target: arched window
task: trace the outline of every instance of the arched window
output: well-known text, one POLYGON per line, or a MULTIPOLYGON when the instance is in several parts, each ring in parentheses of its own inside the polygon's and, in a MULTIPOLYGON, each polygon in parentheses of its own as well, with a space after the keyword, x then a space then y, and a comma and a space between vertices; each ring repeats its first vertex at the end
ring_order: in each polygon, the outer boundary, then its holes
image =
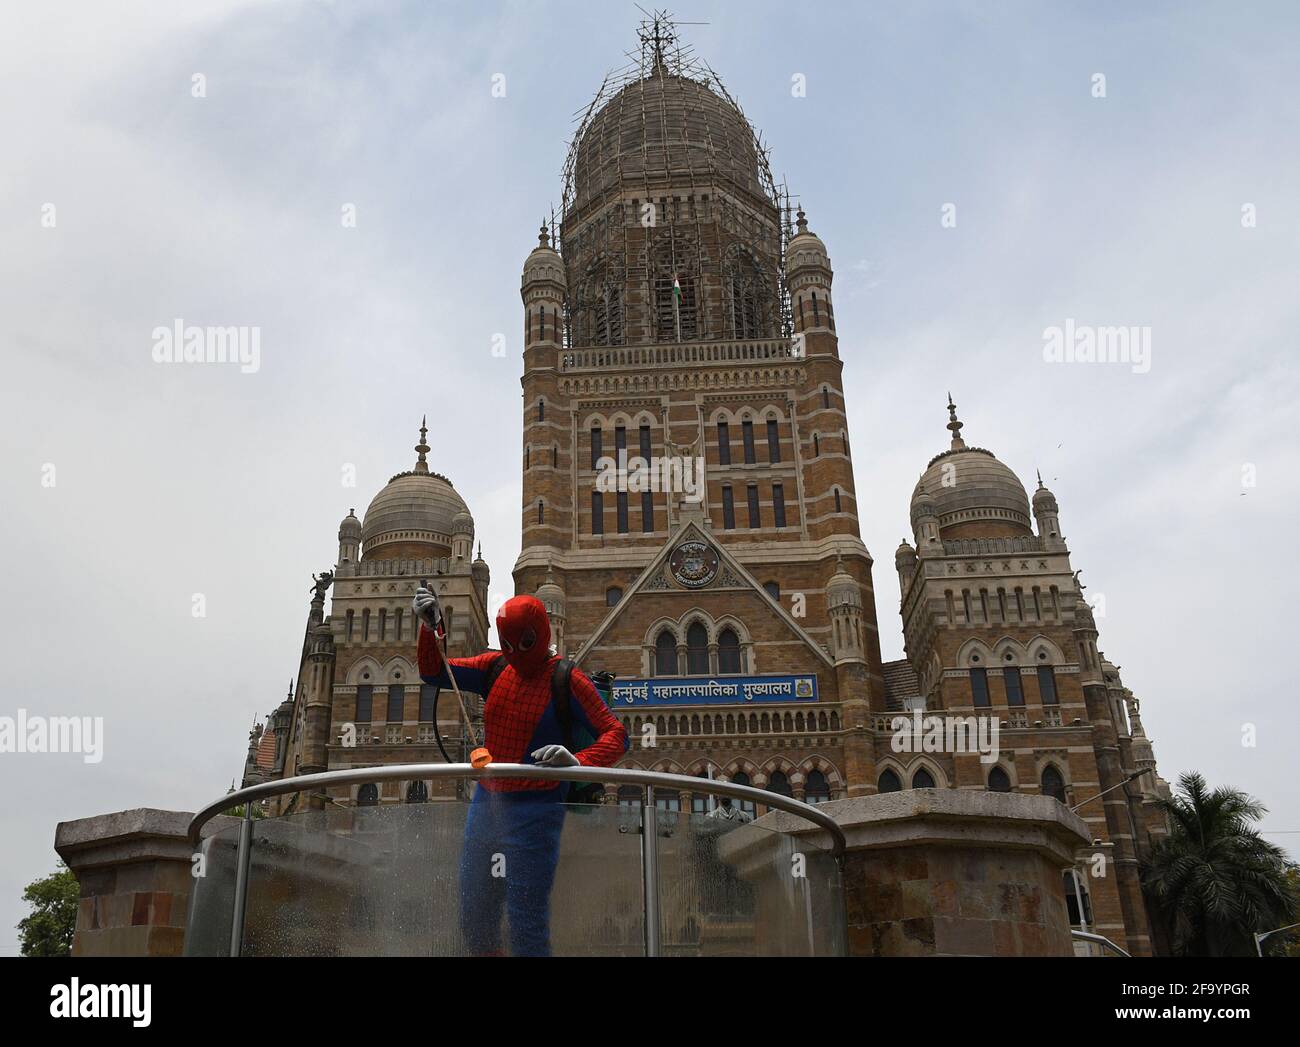
POLYGON ((358 789, 357 806, 361 807, 370 806, 377 806, 379 800, 378 787, 373 783, 365 783, 358 789))
POLYGON ((701 623, 695 622, 687 629, 687 670, 689 674, 707 675, 710 671, 709 661, 708 638, 706 629, 701 623))
POLYGON ((697 319, 696 288, 693 274, 696 270, 696 250, 686 237, 669 235, 662 238, 654 249, 653 280, 653 298, 654 304, 653 327, 656 342, 690 341, 697 337, 697 319))
POLYGON ((655 647, 655 676, 675 676, 678 672, 677 645, 675 636, 669 629, 663 629, 657 637, 655 647))
POLYGON ((788 778, 784 772, 778 770, 771 774, 767 787, 768 791, 792 798, 793 794, 788 778))
POLYGON ((680 793, 675 789, 655 788, 655 805, 659 810, 671 812, 679 812, 681 808, 680 793))
POLYGON ((926 768, 922 767, 913 774, 911 788, 914 789, 920 789, 935 788, 936 786, 934 778, 926 768))
POLYGON ((725 628, 719 636, 718 649, 718 665, 719 673, 739 674, 743 671, 740 644, 737 634, 732 628, 725 628))
POLYGON ((779 583, 773 580, 762 583, 764 589, 775 601, 780 602, 781 593, 779 583))
POLYGON ((994 792, 1008 793, 1012 791, 1011 781, 1005 770, 998 766, 994 766, 990 772, 988 778, 988 790, 994 792))
POLYGON ((830 800, 830 792, 826 777, 820 770, 813 770, 808 774, 805 784, 805 802, 812 804, 824 802, 830 800))
POLYGON ((880 776, 878 780, 878 793, 889 793, 901 791, 902 787, 899 777, 892 769, 886 769, 880 776))
POLYGON ((768 334, 771 292, 761 266, 746 249, 738 247, 729 253, 724 263, 724 278, 727 298, 725 305, 730 336, 738 339, 764 338, 768 334))
POLYGON ((612 607, 618 604, 623 595, 623 590, 619 587, 610 587, 606 589, 605 597, 607 606, 612 607))
POLYGON ((642 790, 635 786, 623 786, 618 789, 617 800, 619 806, 630 807, 640 807, 642 798, 642 790))
POLYGON ((839 489, 835 487, 834 492, 835 512, 838 513, 842 512, 842 508, 841 493, 839 489))
POLYGON ((425 782, 416 780, 410 783, 407 790, 406 797, 406 802, 409 804, 424 803, 428 802, 428 788, 425 782))
POLYGON ((1052 764, 1048 764, 1042 771, 1040 782, 1042 794, 1053 797, 1064 804, 1066 801, 1065 783, 1060 771, 1052 764))
MULTIPOLYGON (((751 778, 744 772, 738 772, 731 776, 730 781, 734 784, 742 786, 751 786, 751 778)), ((752 817, 755 813, 755 806, 753 802, 747 799, 738 801, 732 800, 733 804, 738 803, 742 811, 752 817)))

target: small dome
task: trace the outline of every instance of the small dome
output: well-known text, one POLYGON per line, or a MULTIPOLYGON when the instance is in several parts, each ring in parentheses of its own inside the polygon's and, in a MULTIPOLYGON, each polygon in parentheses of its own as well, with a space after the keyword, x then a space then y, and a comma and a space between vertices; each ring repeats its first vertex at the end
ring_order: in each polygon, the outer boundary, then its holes
POLYGON ((1080 597, 1076 602, 1074 608, 1074 618, 1075 628, 1089 629, 1095 631, 1096 625, 1094 616, 1091 607, 1080 597))
POLYGON ((1032 502, 1035 515, 1045 512, 1054 513, 1059 512, 1058 504, 1053 493, 1043 485, 1040 477, 1038 487, 1033 496, 1032 502))
POLYGON ((474 532, 474 522, 472 517, 467 510, 462 510, 453 517, 451 523, 451 533, 456 534, 468 534, 472 536, 474 532))
POLYGON ((895 560, 896 568, 901 569, 908 566, 914 566, 917 559, 916 551, 908 541, 904 538, 896 551, 895 560))
POLYGON ((816 234, 809 231, 805 214, 801 207, 797 213, 797 231, 787 244, 786 259, 786 272, 790 274, 807 267, 831 269, 831 264, 825 244, 816 234))
POLYGON ((564 287, 566 279, 563 262, 560 255, 550 244, 546 227, 543 223, 539 237, 539 243, 529 255, 524 264, 521 286, 525 288, 530 284, 549 281, 564 287))
POLYGON ((932 459, 914 489, 911 505, 911 518, 914 526, 923 514, 938 517, 941 538, 1030 536, 1032 532, 1029 500, 1024 487, 1014 472, 985 449, 968 447, 959 433, 964 424, 956 419, 955 405, 950 400, 948 429, 953 433, 951 448, 932 459))
POLYGON ((861 588, 856 579, 846 572, 841 555, 837 555, 836 571, 827 582, 827 600, 829 608, 833 608, 844 605, 861 606, 861 588))
POLYGON ((565 607, 565 591, 557 582, 549 565, 545 581, 538 588, 535 595, 544 605, 548 614, 554 616, 563 616, 565 607))
POLYGON ((355 509, 350 509, 348 515, 344 518, 340 524, 338 535, 339 540, 350 539, 357 539, 361 538, 362 532, 362 526, 361 522, 355 515, 355 509))

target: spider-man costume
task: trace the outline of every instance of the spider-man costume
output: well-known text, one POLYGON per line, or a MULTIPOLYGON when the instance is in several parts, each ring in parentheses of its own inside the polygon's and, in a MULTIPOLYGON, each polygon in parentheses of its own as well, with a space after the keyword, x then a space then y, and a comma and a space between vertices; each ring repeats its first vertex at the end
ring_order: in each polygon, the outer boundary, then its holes
MULTIPOLYGON (((460 866, 462 931, 469 952, 482 955, 500 952, 500 923, 503 904, 509 921, 511 951, 516 955, 550 955, 549 908, 565 811, 563 800, 568 786, 539 780, 503 778, 479 781, 468 814, 460 866)), ((517 596, 506 602, 495 620, 503 652, 488 651, 474 657, 449 660, 458 687, 482 694, 490 665, 504 653, 507 663, 493 685, 484 705, 484 744, 495 762, 534 764, 533 753, 546 746, 567 744, 552 701, 552 670, 559 657, 549 654, 550 626, 543 604, 533 596, 517 596)), ((600 698, 589 678, 575 667, 571 675, 570 706, 573 726, 585 728, 596 741, 573 756, 584 766, 612 766, 627 749, 626 731, 600 698)), ((434 686, 451 686, 436 634, 422 623, 417 647, 421 680, 434 686)))

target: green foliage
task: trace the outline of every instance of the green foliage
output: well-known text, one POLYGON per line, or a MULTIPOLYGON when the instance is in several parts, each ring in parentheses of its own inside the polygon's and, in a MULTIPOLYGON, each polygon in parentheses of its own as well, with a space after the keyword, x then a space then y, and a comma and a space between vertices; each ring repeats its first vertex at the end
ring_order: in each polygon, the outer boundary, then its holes
POLYGON ((1287 877, 1291 869, 1284 851, 1263 839, 1252 825, 1267 811, 1263 804, 1239 790, 1222 786, 1210 792, 1203 776, 1193 772, 1180 776, 1177 795, 1161 804, 1170 822, 1170 835, 1156 846, 1142 868, 1143 887, 1158 917, 1163 921, 1173 953, 1183 956, 1255 955, 1253 934, 1295 922, 1296 895, 1287 877))
POLYGON ((20 935, 20 950, 22 956, 70 956, 77 913, 80 890, 78 880, 61 860, 56 872, 30 883, 24 890, 23 899, 33 910, 16 925, 20 935))

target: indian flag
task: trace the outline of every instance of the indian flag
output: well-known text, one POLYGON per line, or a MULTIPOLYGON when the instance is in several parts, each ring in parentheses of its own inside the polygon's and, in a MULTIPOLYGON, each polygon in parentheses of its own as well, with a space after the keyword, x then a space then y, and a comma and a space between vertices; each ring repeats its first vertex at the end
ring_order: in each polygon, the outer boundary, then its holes
POLYGON ((676 274, 674 274, 673 288, 674 302, 680 306, 682 292, 679 280, 676 274))

